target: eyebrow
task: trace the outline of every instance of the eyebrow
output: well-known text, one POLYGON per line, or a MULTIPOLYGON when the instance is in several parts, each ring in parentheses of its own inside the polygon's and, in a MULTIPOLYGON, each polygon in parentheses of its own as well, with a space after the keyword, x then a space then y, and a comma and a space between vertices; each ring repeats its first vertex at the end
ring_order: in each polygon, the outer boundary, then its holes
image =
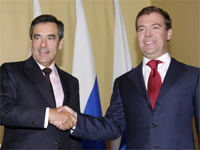
POLYGON ((157 25, 161 27, 161 24, 157 23, 150 25, 153 26, 157 25))
POLYGON ((141 25, 137 27, 137 32, 139 28, 144 27, 146 26, 143 25, 141 25))
MULTIPOLYGON (((158 25, 158 26, 162 27, 161 24, 157 23, 155 23, 150 26, 153 26, 158 25)), ((137 27, 137 31, 140 27, 146 27, 143 25, 141 25, 137 27)))
POLYGON ((39 34, 34 34, 33 36, 34 38, 38 36, 42 36, 39 34))
POLYGON ((50 34, 46 36, 49 38, 53 38, 52 39, 56 40, 56 35, 54 34, 50 34))
POLYGON ((50 34, 46 36, 51 37, 56 38, 55 34, 50 34))
MULTIPOLYGON (((51 34, 47 35, 47 37, 51 37, 56 38, 55 34, 51 34)), ((38 36, 41 36, 41 34, 34 34, 33 38, 34 36, 34 38, 38 36)))

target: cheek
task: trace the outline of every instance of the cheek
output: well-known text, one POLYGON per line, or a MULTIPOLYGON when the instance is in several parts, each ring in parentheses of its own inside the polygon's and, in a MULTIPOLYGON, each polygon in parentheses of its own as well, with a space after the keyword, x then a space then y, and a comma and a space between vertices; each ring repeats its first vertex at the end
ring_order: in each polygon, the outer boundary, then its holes
POLYGON ((137 38, 138 42, 142 42, 143 40, 143 35, 141 34, 137 34, 137 38))
POLYGON ((141 37, 138 36, 137 40, 138 44, 139 47, 143 45, 143 42, 141 41, 143 41, 141 37))
POLYGON ((58 50, 57 49, 56 47, 55 49, 51 51, 51 56, 54 57, 56 56, 58 50))
POLYGON ((40 44, 38 43, 32 43, 32 47, 33 49, 37 49, 38 48, 40 44))

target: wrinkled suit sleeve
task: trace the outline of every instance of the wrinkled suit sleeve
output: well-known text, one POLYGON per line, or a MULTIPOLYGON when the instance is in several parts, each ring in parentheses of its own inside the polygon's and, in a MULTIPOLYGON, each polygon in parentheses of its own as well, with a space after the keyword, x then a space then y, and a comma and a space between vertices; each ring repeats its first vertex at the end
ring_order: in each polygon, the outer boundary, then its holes
POLYGON ((44 107, 38 107, 21 105, 17 104, 17 102, 19 103, 20 101, 17 96, 17 90, 19 90, 17 86, 13 71, 9 64, 3 64, 0 69, 0 86, 1 90, 0 97, 0 101, 1 119, 0 123, 5 126, 17 128, 15 127, 35 128, 44 128, 44 124, 45 112, 46 108, 44 107))
POLYGON ((113 140, 117 138, 121 135, 124 130, 126 126, 124 112, 123 104, 120 95, 120 93, 118 81, 116 80, 114 85, 113 92, 111 99, 110 105, 108 109, 107 110, 105 117, 95 117, 79 113, 78 114, 78 121, 76 127, 76 128, 72 134, 74 136, 81 138, 89 139, 94 140, 113 140))

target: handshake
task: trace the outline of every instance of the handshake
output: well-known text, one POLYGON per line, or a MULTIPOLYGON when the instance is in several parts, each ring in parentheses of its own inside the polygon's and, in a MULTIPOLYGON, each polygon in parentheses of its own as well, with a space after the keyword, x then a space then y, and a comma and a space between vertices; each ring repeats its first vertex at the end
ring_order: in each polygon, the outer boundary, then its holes
POLYGON ((69 129, 73 127, 77 124, 77 113, 67 106, 62 106, 55 109, 51 108, 49 110, 49 122, 53 125, 61 130, 65 130, 69 129))

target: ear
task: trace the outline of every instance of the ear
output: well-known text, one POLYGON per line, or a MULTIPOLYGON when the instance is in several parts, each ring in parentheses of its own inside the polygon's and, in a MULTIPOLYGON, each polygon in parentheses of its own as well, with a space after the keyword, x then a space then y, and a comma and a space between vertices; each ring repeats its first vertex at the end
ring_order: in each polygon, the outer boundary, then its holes
POLYGON ((63 40, 62 38, 59 42, 59 46, 58 49, 62 49, 63 47, 63 40))
POLYGON ((170 40, 172 36, 172 29, 168 29, 167 32, 167 40, 170 40))
POLYGON ((32 40, 30 38, 29 47, 32 48, 32 40))

